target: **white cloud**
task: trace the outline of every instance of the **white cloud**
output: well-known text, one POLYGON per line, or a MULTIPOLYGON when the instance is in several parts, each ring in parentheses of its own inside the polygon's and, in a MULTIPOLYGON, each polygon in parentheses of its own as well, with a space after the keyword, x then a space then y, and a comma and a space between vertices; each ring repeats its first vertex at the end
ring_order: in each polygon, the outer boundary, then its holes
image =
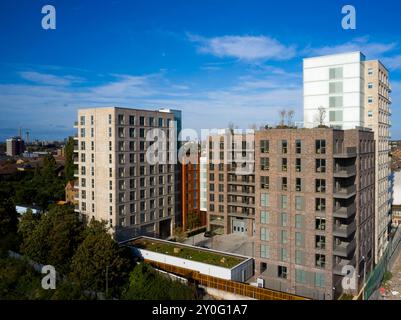
POLYGON ((19 73, 22 78, 29 81, 39 84, 58 86, 65 86, 69 85, 73 83, 82 82, 83 80, 82 78, 74 76, 68 75, 63 76, 59 76, 51 74, 48 74, 31 71, 24 71, 19 73))
POLYGON ((208 53, 218 57, 233 57, 238 59, 247 61, 274 60, 287 60, 293 58, 296 52, 295 47, 291 46, 287 46, 281 43, 277 40, 267 36, 230 36, 228 35, 219 37, 207 38, 196 35, 189 34, 188 37, 191 41, 199 44, 199 51, 203 53, 208 53))
POLYGON ((394 70, 401 69, 401 55, 395 55, 397 56, 383 58, 382 60, 385 66, 389 68, 390 70, 394 70))
POLYGON ((389 43, 369 42, 369 37, 359 37, 361 38, 356 38, 351 41, 341 44, 333 46, 325 46, 317 48, 306 48, 303 53, 309 56, 316 56, 334 54, 347 52, 360 51, 366 55, 368 59, 371 58, 377 58, 388 52, 392 50, 396 47, 397 43, 393 42, 389 43))

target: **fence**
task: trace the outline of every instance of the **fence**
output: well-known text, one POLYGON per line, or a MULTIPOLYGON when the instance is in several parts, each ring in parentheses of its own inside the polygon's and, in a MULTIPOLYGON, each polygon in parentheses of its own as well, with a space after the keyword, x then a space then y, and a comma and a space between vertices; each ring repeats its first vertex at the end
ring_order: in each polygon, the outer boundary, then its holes
POLYGON ((187 269, 163 263, 153 261, 145 259, 145 262, 150 264, 156 268, 181 276, 186 278, 189 282, 193 282, 199 285, 224 291, 260 300, 309 300, 307 298, 282 292, 252 286, 246 283, 237 282, 218 278, 211 276, 201 274, 192 270, 187 269))
POLYGON ((372 295, 379 287, 383 279, 384 275, 387 271, 391 270, 393 266, 401 252, 401 228, 399 227, 390 241, 382 258, 376 266, 370 275, 366 283, 364 293, 364 300, 369 299, 372 295))

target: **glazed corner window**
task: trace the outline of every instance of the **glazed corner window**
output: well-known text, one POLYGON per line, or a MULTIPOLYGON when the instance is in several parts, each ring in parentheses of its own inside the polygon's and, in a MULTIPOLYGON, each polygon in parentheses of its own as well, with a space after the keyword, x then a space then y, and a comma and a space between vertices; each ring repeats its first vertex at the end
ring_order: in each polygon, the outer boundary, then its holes
POLYGON ((301 140, 296 140, 295 144, 296 146, 296 152, 297 154, 301 154, 302 150, 302 144, 301 140))
POLYGON ((325 154, 326 152, 326 140, 316 140, 315 143, 315 150, 317 154, 325 154))
POLYGON ((287 158, 282 158, 282 170, 283 172, 287 172, 287 158))
POLYGON ((282 140, 281 145, 281 149, 283 154, 287 154, 288 150, 288 144, 287 140, 282 140))
POLYGON ((261 154, 262 153, 269 153, 269 141, 267 140, 261 140, 260 147, 261 154))
POLYGON ((283 279, 287 279, 287 267, 283 266, 278 266, 278 277, 283 279))
POLYGON ((326 207, 326 200, 323 198, 316 198, 315 201, 315 210, 318 211, 325 211, 326 207))
POLYGON ((326 228, 326 222, 325 218, 323 218, 317 217, 315 220, 315 229, 318 230, 324 231, 326 228))

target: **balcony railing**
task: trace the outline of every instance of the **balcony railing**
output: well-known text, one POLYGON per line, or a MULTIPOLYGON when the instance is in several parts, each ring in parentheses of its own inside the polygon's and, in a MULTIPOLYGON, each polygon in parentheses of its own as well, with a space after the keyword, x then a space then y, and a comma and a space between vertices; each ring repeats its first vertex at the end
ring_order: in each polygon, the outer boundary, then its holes
POLYGON ((356 229, 356 223, 355 221, 350 224, 346 225, 345 224, 339 225, 334 225, 333 231, 333 235, 337 237, 345 238, 349 238, 351 235, 355 233, 356 229))
POLYGON ((350 165, 352 166, 336 166, 334 170, 334 177, 345 178, 351 177, 356 175, 356 166, 354 165, 350 165))
POLYGON ((346 206, 340 206, 334 209, 333 216, 337 218, 348 218, 352 216, 356 213, 356 207, 355 203, 350 204, 352 205, 346 206))
POLYGON ((348 147, 345 149, 334 150, 334 157, 337 158, 352 158, 356 157, 357 153, 357 151, 356 147, 348 147))
POLYGON ((344 276, 343 269, 346 266, 351 266, 355 267, 356 266, 355 261, 356 263, 356 259, 354 256, 354 258, 350 260, 348 259, 341 259, 338 263, 334 263, 333 266, 333 273, 337 275, 341 275, 344 276))
POLYGON ((334 197, 337 198, 347 199, 355 195, 356 193, 356 186, 354 185, 346 187, 339 187, 335 188, 334 193, 334 197))
POLYGON ((336 245, 334 245, 334 255, 346 258, 351 256, 351 254, 355 251, 356 245, 356 241, 354 238, 351 242, 347 242, 345 241, 340 244, 336 245))

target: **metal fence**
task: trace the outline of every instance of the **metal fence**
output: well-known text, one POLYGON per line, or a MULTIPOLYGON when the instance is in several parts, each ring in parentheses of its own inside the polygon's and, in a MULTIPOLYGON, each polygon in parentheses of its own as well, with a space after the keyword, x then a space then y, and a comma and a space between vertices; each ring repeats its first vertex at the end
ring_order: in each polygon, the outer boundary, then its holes
POLYGON ((378 264, 377 264, 366 282, 364 293, 364 300, 368 300, 372 295, 379 287, 382 281, 384 276, 387 271, 391 270, 398 258, 401 252, 401 227, 399 227, 390 241, 382 258, 378 264))

